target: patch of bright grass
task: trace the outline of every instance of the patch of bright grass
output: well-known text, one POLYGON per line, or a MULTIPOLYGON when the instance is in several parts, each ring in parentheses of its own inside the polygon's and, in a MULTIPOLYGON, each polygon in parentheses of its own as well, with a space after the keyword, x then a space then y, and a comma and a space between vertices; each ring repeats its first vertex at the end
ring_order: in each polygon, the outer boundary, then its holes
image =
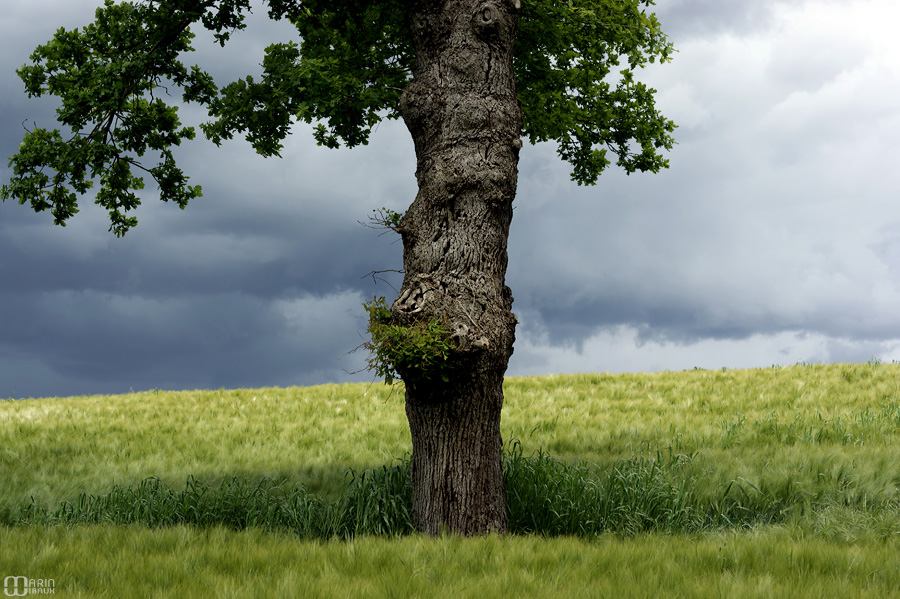
POLYGON ((240 533, 220 528, 199 529, 180 527, 153 530, 130 526, 95 525, 79 527, 28 527, 3 530, 4 551, 0 555, 0 572, 27 572, 30 576, 54 578, 60 597, 116 597, 122 599, 171 596, 186 597, 302 597, 325 598, 365 597, 441 597, 488 599, 514 597, 614 597, 623 599, 661 597, 721 598, 789 597, 799 599, 829 597, 892 597, 900 586, 900 542, 897 538, 877 543, 844 543, 809 537, 785 527, 694 536, 648 534, 630 538, 606 536, 591 542, 568 537, 545 539, 537 537, 431 538, 416 535, 400 538, 363 537, 350 542, 303 542, 292 536, 251 529, 240 533))
POLYGON ((335 498, 345 486, 347 468, 362 470, 386 464, 410 451, 409 433, 402 405, 402 392, 379 385, 332 385, 304 388, 133 393, 124 395, 0 401, 0 471, 4 472, 0 509, 30 497, 43 504, 72 499, 81 492, 102 493, 114 485, 131 485, 153 476, 170 485, 182 485, 190 476, 208 483, 238 477, 252 481, 269 478, 303 484, 311 491, 335 498))
MULTIPOLYGON (((617 461, 664 451, 692 456, 690 466, 711 488, 697 492, 711 496, 739 477, 772 488, 798 484, 813 495, 836 484, 887 497, 900 486, 900 463, 894 458, 900 437, 900 366, 887 364, 823 365, 736 371, 697 371, 633 375, 574 375, 507 379, 502 428, 507 445, 518 439, 527 454, 541 450, 565 462, 576 460, 606 468, 617 461)), ((281 389, 164 392, 0 402, 0 470, 4 475, 0 506, 18 505, 31 496, 41 505, 72 499, 81 492, 103 493, 115 485, 134 485, 155 476, 172 486, 180 486, 190 477, 210 483, 237 477, 253 482, 268 478, 305 486, 310 492, 336 499, 347 483, 347 468, 359 471, 389 463, 412 450, 402 403, 402 390, 374 383, 281 389)))
POLYGON ((900 499, 900 463, 894 457, 900 441, 900 365, 861 364, 857 365, 815 365, 735 371, 700 371, 630 375, 575 375, 511 379, 507 381, 506 438, 518 438, 526 448, 540 449, 563 461, 580 460, 607 469, 618 460, 664 452, 692 456, 685 464, 685 476, 697 476, 696 495, 712 500, 734 481, 747 481, 769 496, 800 493, 814 500, 822 500, 839 487, 859 503, 875 497, 884 502, 900 499))

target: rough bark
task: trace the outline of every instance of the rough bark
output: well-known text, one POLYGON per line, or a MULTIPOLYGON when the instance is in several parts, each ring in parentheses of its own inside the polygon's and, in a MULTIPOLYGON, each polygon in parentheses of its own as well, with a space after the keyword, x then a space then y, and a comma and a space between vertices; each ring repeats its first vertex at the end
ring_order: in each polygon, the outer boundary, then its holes
POLYGON ((413 138, 417 159, 418 194, 397 228, 403 238, 405 278, 399 295, 392 306, 392 318, 400 324, 438 317, 450 328, 454 347, 450 380, 406 381, 406 409, 413 442, 412 473, 414 492, 414 515, 418 528, 434 535, 445 529, 465 535, 507 530, 501 463, 500 417, 503 400, 502 383, 513 345, 516 320, 511 310, 513 297, 505 282, 508 237, 516 186, 522 115, 516 96, 512 66, 513 46, 518 17, 518 0, 447 0, 443 2, 410 0, 407 5, 410 30, 417 58, 412 80, 401 97, 401 114, 413 138))

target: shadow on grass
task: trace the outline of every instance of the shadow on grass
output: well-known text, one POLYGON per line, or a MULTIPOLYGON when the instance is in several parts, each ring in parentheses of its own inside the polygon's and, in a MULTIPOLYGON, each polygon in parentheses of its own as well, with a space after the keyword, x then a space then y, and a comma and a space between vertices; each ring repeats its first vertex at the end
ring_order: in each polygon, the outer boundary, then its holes
MULTIPOLYGON (((157 478, 148 478, 133 486, 114 486, 109 492, 97 495, 82 493, 74 501, 65 501, 52 508, 32 503, 0 513, 0 525, 105 523, 138 524, 154 527, 185 525, 201 527, 222 526, 240 530, 251 527, 291 532, 305 539, 350 538, 359 535, 404 535, 414 532, 409 456, 394 463, 362 471, 344 470, 346 485, 336 498, 325 498, 290 480, 244 474, 204 481, 190 476, 182 489, 174 489, 157 478)), ((520 443, 514 441, 504 455, 504 475, 510 532, 516 534, 595 536, 609 532, 626 535, 650 532, 690 533, 713 529, 742 528, 781 521, 810 507, 808 497, 788 491, 778 494, 764 493, 747 481, 735 480, 712 499, 695 495, 696 479, 683 477, 684 466, 692 456, 673 454, 622 460, 602 470, 580 463, 566 464, 542 452, 524 457, 520 443)))
POLYGON ((296 473, 262 475, 254 473, 231 473, 225 476, 220 473, 210 477, 190 476, 181 488, 175 488, 158 477, 149 477, 131 485, 115 485, 108 492, 100 494, 80 493, 77 498, 49 507, 31 501, 19 507, 0 508, 0 525, 54 524, 141 524, 153 527, 188 525, 200 527, 223 526, 238 530, 251 527, 290 531, 301 537, 314 539, 347 538, 360 534, 395 535, 412 533, 411 496, 408 460, 397 460, 395 464, 360 471, 344 468, 340 471, 304 472, 312 481, 327 481, 321 485, 331 491, 324 495, 309 491, 307 486, 296 482, 296 473), (340 476, 345 481, 343 489, 334 496, 334 480, 340 476))

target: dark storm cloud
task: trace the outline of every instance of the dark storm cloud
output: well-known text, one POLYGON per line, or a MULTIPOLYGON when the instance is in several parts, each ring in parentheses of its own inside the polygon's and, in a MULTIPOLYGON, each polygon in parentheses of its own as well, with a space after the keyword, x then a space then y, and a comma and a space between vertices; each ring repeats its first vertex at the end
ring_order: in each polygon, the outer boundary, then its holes
MULTIPOLYGON (((359 333, 364 328, 362 302, 376 293, 391 295, 391 286, 364 276, 374 270, 399 268, 400 245, 359 224, 376 208, 387 205, 399 210, 414 194, 413 168, 402 159, 411 156, 411 142, 394 143, 379 131, 374 137, 398 148, 362 149, 349 157, 314 146, 309 129, 300 127, 284 148, 284 159, 262 160, 241 140, 218 147, 198 140, 178 150, 179 164, 205 192, 184 211, 155 201, 150 184, 136 213, 141 224, 120 240, 107 233, 106 214, 87 197, 81 200, 81 213, 64 228, 52 226, 49 213, 36 214, 11 202, 3 203, 0 221, 0 311, 13 317, 0 321, 0 396, 125 391, 129 389, 280 385, 346 380, 363 365, 361 354, 345 355, 362 342, 359 333), (403 175, 378 180, 387 173, 403 175)), ((7 157, 14 153, 23 134, 22 121, 53 127, 53 101, 27 101, 12 73, 34 46, 50 37, 54 28, 34 28, 30 35, 19 35, 16 52, 4 52, 3 120, 0 124, 0 148, 7 157)), ((257 14, 254 35, 241 38, 224 58, 208 51, 198 36, 198 61, 225 82, 259 69, 263 48, 275 37, 289 34, 283 26, 264 24, 257 14)), ((73 27, 91 20, 91 8, 53 23, 73 27)), ((189 106, 181 108, 182 119, 191 124, 201 121, 189 106)), ((0 168, 4 182, 10 173, 0 168)))
MULTIPOLYGON (((181 213, 157 202, 142 207, 140 226, 120 240, 105 232, 104 214, 90 205, 66 228, 52 227, 45 214, 33 215, 24 207, 3 205, 11 215, 0 223, 0 273, 5 284, 0 303, 3 313, 15 316, 0 323, 0 352, 10 359, 44 364, 60 380, 59 386, 48 389, 42 378, 41 393, 116 392, 138 389, 293 384, 341 380, 362 367, 359 356, 340 358, 361 342, 358 332, 364 329, 362 302, 376 293, 390 295, 392 289, 363 276, 370 271, 399 265, 399 246, 356 223, 355 215, 335 197, 333 210, 303 210, 300 218, 290 219, 261 214, 254 201, 235 209, 246 199, 212 186, 198 204, 209 200, 209 205, 181 213), (230 219, 222 218, 219 202, 232 203, 230 219)), ((19 372, 2 373, 0 395, 30 393, 19 372)))
POLYGON ((137 293, 149 297, 163 297, 205 293, 243 292, 262 299, 276 299, 295 292, 324 293, 348 285, 364 289, 367 273, 399 260, 392 247, 367 236, 363 230, 332 234, 324 238, 318 233, 329 226, 335 230, 333 221, 322 218, 291 230, 290 234, 304 240, 295 242, 274 232, 270 238, 262 238, 234 229, 225 229, 217 233, 192 233, 184 235, 161 235, 154 240, 147 235, 135 242, 112 240, 101 248, 79 254, 76 246, 52 241, 65 234, 60 230, 47 231, 48 227, 18 227, 14 221, 1 226, 0 252, 4 257, 0 267, 0 275, 7 289, 14 289, 19 293, 35 293, 74 289, 116 293, 137 293), (355 245, 367 246, 367 250, 344 256, 346 249, 355 245))
MULTIPOLYGON (((5 308, 27 316, 27 320, 8 319, 0 329, 4 342, 0 354, 11 360, 43 364, 66 385, 63 390, 41 389, 40 393, 119 392, 135 389, 162 388, 204 388, 301 384, 339 377, 360 367, 359 357, 344 355, 359 343, 357 332, 361 326, 357 307, 361 297, 355 293, 339 293, 319 299, 311 296, 273 303, 239 294, 212 294, 155 300, 142 297, 74 291, 2 300, 5 308), (307 311, 320 321, 297 321, 297 313, 307 311)), ((29 393, 13 372, 4 372, 4 395, 29 393)))

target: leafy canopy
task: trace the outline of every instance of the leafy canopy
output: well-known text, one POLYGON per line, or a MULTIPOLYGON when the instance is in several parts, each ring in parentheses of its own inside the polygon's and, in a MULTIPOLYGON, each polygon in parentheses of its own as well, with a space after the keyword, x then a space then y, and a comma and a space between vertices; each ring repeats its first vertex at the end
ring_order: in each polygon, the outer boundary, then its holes
MULTIPOLYGON (((298 29, 299 39, 266 47, 261 78, 248 77, 219 87, 201 67, 184 65, 197 30, 206 29, 223 46, 234 31, 243 29, 251 0, 147 0, 115 4, 107 0, 90 25, 70 31, 59 29, 48 43, 38 47, 18 73, 30 97, 52 94, 61 100, 56 114, 65 131, 36 126, 27 131, 18 152, 9 160, 14 176, 0 190, 0 199, 15 198, 38 211, 49 210, 60 226, 78 212, 77 197, 99 183, 95 201, 109 211, 110 230, 120 237, 138 222, 133 215, 147 174, 156 182, 160 199, 184 206, 201 192, 176 164, 172 148, 195 137, 195 128, 182 125, 177 113, 180 102, 204 105, 212 119, 199 127, 216 144, 242 133, 262 156, 278 155, 294 121, 313 123, 317 143, 329 147, 365 145, 373 128, 382 118, 397 119, 400 94, 411 78, 415 58, 405 24, 402 0, 267 0, 269 17, 288 20, 298 29), (157 163, 147 166, 148 154, 157 163), (170 94, 180 88, 180 99, 170 94)), ((610 163, 609 152, 626 171, 656 171, 668 165, 658 150, 672 148, 674 125, 655 109, 654 90, 635 80, 634 73, 649 62, 669 60, 672 50, 655 17, 646 10, 654 0, 523 0, 515 53, 517 88, 524 115, 523 134, 532 142, 556 140, 560 157, 573 165, 572 178, 580 184, 593 184, 610 163)))

